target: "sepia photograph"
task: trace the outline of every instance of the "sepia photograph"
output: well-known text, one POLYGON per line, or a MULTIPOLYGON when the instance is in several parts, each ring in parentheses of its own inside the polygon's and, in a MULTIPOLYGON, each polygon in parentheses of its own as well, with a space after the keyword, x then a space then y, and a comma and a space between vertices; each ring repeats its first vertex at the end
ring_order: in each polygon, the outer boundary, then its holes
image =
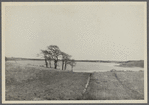
POLYGON ((147 103, 147 46, 147 2, 133 2, 127 1, 129 2, 2 2, 2 81, 2 103, 147 103))

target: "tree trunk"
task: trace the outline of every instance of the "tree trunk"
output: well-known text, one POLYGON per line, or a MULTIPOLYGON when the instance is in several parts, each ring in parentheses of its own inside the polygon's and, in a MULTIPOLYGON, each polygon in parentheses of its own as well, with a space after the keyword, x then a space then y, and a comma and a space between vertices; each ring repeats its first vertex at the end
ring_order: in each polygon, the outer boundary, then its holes
POLYGON ((67 63, 65 61, 65 71, 67 67, 67 63))
POLYGON ((64 61, 62 61, 62 71, 64 66, 64 61))
POLYGON ((49 63, 51 69, 51 60, 49 60, 49 63))
POLYGON ((48 63, 46 58, 45 61, 46 67, 48 67, 48 63))
POLYGON ((57 69, 57 60, 55 60, 54 66, 55 64, 55 69, 57 69))

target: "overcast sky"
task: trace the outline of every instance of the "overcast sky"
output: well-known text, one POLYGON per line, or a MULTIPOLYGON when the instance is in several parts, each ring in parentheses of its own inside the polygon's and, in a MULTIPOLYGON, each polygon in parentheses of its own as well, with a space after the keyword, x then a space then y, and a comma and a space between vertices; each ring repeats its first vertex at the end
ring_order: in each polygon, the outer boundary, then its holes
POLYGON ((41 49, 46 49, 48 45, 57 45, 63 51, 71 55, 73 59, 94 60, 136 60, 144 59, 144 38, 146 34, 146 3, 144 2, 137 3, 133 2, 125 3, 107 3, 97 2, 99 3, 75 4, 64 3, 62 4, 47 3, 47 5, 37 5, 11 6, 5 6, 5 50, 7 57, 15 57, 36 58, 41 49))

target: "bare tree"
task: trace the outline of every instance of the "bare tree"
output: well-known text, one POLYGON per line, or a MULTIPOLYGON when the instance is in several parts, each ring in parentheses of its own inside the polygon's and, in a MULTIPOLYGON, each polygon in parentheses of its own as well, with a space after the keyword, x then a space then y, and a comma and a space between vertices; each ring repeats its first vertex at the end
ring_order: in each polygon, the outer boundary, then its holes
POLYGON ((45 59, 45 64, 47 68, 48 66, 48 51, 46 50, 41 50, 42 54, 43 54, 45 59))
POLYGON ((51 45, 47 47, 49 49, 45 50, 41 50, 43 55, 44 55, 46 66, 47 68, 48 66, 48 62, 49 60, 50 69, 51 67, 51 60, 54 60, 54 68, 57 69, 57 65, 59 58, 60 54, 62 57, 62 70, 66 69, 64 70, 66 70, 67 66, 67 64, 70 64, 72 68, 73 71, 73 67, 75 64, 74 60, 70 60, 70 56, 71 57, 68 53, 67 55, 66 53, 61 51, 58 46, 54 45, 51 45))
POLYGON ((51 65, 51 61, 53 58, 52 54, 49 50, 48 53, 48 55, 47 60, 48 58, 50 69, 52 66, 51 65))
POLYGON ((69 56, 66 60, 65 58, 65 71, 67 67, 67 64, 69 64, 70 59, 69 56))
POLYGON ((58 58, 61 53, 61 52, 58 46, 54 45, 50 45, 49 47, 48 45, 48 52, 51 52, 52 56, 52 57, 54 60, 54 68, 57 69, 57 66, 58 58))
POLYGON ((64 66, 66 71, 67 62, 70 58, 71 56, 63 52, 61 52, 62 58, 62 71, 64 68, 64 66))

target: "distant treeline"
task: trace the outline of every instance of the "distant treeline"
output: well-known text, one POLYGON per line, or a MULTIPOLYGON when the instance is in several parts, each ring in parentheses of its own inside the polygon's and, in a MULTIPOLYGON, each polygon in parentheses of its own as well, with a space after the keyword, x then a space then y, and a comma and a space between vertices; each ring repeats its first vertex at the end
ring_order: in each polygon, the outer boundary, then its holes
MULTIPOLYGON (((75 62, 96 62, 109 63, 121 63, 121 67, 122 66, 126 65, 126 63, 129 64, 127 63, 132 64, 134 64, 134 62, 136 62, 135 65, 137 63, 142 64, 140 65, 144 65, 143 62, 144 64, 144 60, 136 60, 122 61, 114 61, 106 60, 108 61, 104 60, 75 60, 75 62)), ((31 60, 42 61, 45 59, 37 59, 27 58, 23 58, 9 57, 4 58, 6 59, 6 61, 10 60, 8 61, 14 60, 18 60, 16 61, 21 60, 31 60)), ((59 61, 61 61, 60 59, 59 61)))
POLYGON ((140 60, 136 61, 134 60, 130 60, 132 61, 127 61, 123 63, 122 63, 118 66, 123 67, 142 67, 143 69, 144 65, 144 60, 140 60))
POLYGON ((100 60, 74 60, 77 62, 96 62, 109 63, 123 63, 127 61, 112 61, 100 60))
POLYGON ((40 61, 45 59, 38 59, 26 58, 22 58, 10 57, 5 57, 6 62, 7 61, 18 60, 16 61, 23 60, 40 60, 40 61))

